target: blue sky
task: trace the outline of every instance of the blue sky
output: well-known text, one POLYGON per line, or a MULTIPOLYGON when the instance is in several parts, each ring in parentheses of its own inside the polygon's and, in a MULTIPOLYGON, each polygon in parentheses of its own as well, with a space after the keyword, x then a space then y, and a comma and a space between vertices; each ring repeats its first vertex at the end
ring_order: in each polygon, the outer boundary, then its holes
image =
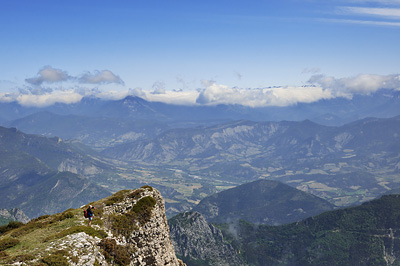
POLYGON ((400 57, 400 0, 351 0, 347 1, 335 0, 225 1, 154 0, 132 1, 88 0, 82 1, 0 0, 0 99, 9 100, 22 96, 28 102, 43 100, 48 103, 55 101, 52 95, 57 94, 57 99, 73 95, 74 101, 90 93, 105 95, 113 94, 116 98, 128 94, 134 94, 148 99, 181 103, 238 103, 246 101, 247 105, 292 104, 298 101, 309 101, 359 93, 368 93, 383 86, 399 89, 400 57), (300 87, 309 84, 316 86, 308 91, 300 87), (271 86, 281 86, 286 89, 263 89, 271 86), (253 100, 260 97, 266 97, 261 103, 253 100), (298 95, 288 100, 293 94, 298 95))

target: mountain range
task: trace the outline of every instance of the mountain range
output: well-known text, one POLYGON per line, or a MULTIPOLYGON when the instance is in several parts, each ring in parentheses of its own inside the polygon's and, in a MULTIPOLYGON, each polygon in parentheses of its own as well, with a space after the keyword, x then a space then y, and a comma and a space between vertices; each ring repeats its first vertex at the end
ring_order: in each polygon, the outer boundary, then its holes
MULTIPOLYGON (((150 102, 135 96, 129 96, 120 100, 107 100, 94 97, 84 97, 81 101, 71 104, 56 103, 50 106, 40 107, 27 107, 14 102, 0 102, 0 124, 11 128, 13 121, 41 112, 49 112, 53 114, 66 116, 73 115, 68 119, 94 118, 111 118, 124 122, 137 120, 160 121, 172 127, 183 127, 238 120, 265 121, 300 121, 308 119, 322 125, 338 126, 368 117, 387 118, 400 115, 400 92, 382 89, 367 95, 355 95, 350 98, 338 98, 308 103, 300 103, 295 105, 283 107, 251 107, 239 105, 220 105, 214 106, 196 105, 188 106, 168 104, 159 102, 150 102)), ((41 120, 34 120, 30 126, 26 125, 26 129, 32 128, 39 130, 35 123, 41 123, 41 120)), ((42 134, 47 132, 33 132, 24 130, 28 133, 38 133, 42 134)), ((101 124, 100 120, 96 119, 94 123, 101 124)), ((104 120, 105 124, 110 121, 104 120)), ((66 136, 57 135, 62 138, 66 136)))
MULTIPOLYGON (((30 195, 37 195, 43 185, 33 186, 43 180, 50 180, 53 188, 56 184, 60 175, 78 180, 74 191, 80 192, 79 187, 96 187, 101 195, 149 183, 165 195, 168 218, 179 212, 189 210, 205 197, 241 184, 260 179, 278 180, 296 188, 327 200, 337 206, 348 206, 372 199, 392 189, 399 187, 398 174, 400 167, 398 162, 399 142, 399 91, 380 90, 369 95, 356 95, 352 98, 341 98, 285 107, 254 108, 235 105, 201 106, 183 106, 147 101, 138 97, 130 96, 120 100, 108 100, 85 96, 80 102, 69 104, 59 103, 44 107, 26 107, 14 102, 0 102, 0 124, 9 128, 0 128, 9 135, 0 144, 1 167, 0 184, 7 196, 0 207, 5 208, 20 207, 27 202, 27 197, 19 199, 28 186, 35 191, 30 195), (365 118, 371 116, 381 118, 365 118)), ((29 217, 40 213, 27 211, 29 217)))
POLYGON ((371 199, 393 188, 399 187, 399 181, 395 178, 400 169, 398 158, 400 147, 400 116, 384 119, 368 118, 337 127, 319 125, 308 120, 297 122, 286 121, 278 122, 255 122, 243 120, 206 127, 172 129, 152 139, 135 141, 103 150, 102 154, 116 159, 178 168, 182 171, 198 177, 198 180, 221 180, 238 184, 261 178, 280 180, 300 189, 329 200, 336 205, 346 205, 371 199))
MULTIPOLYGON (((32 224, 6 234, 14 238, 21 232, 23 241, 30 241, 31 225, 52 229, 58 244, 75 245, 75 238, 59 239, 57 226, 82 225, 81 209, 64 210, 81 206, 91 202, 102 208, 96 217, 103 218, 95 227, 110 230, 111 223, 116 234, 126 234, 126 226, 135 231, 134 237, 124 244, 128 246, 134 242, 143 245, 142 237, 151 235, 126 223, 124 219, 146 219, 155 201, 148 198, 139 215, 126 217, 124 211, 137 210, 132 203, 144 195, 157 198, 157 208, 162 209, 163 201, 153 187, 164 195, 167 216, 172 217, 170 227, 177 254, 190 265, 211 265, 233 262, 238 265, 393 265, 399 264, 398 240, 400 199, 398 195, 386 195, 376 200, 370 200, 386 193, 398 193, 400 165, 400 100, 398 91, 381 90, 376 93, 283 107, 254 108, 235 105, 201 106, 182 106, 151 102, 132 96, 119 100, 105 100, 89 97, 73 104, 56 104, 45 107, 24 107, 15 102, 0 103, 0 145, 0 209, 21 208, 30 218, 63 211, 61 214, 34 219, 32 224), (98 200, 120 190, 143 186, 149 183, 138 192, 124 190, 104 200, 98 200)), ((91 238, 85 236, 86 242, 106 262, 106 257, 91 238)), ((24 244, 6 251, 17 261, 24 244)), ((47 248, 48 239, 35 243, 47 248)), ((157 217, 165 222, 165 217, 159 213, 153 213, 157 217)), ((76 260, 69 252, 65 257, 76 260)), ((150 254, 148 249, 141 254, 150 254)), ((32 256, 25 260, 33 261, 32 256)))
POLYGON ((14 128, 0 128, 0 145, 2 160, 0 164, 1 174, 0 185, 4 192, 1 208, 21 208, 30 216, 38 213, 22 207, 26 202, 28 196, 19 197, 26 194, 28 188, 33 189, 32 195, 37 195, 43 186, 37 184, 48 179, 53 187, 57 184, 59 172, 64 176, 78 180, 74 191, 81 191, 81 187, 97 187, 100 195, 104 196, 120 189, 149 184, 158 188, 166 196, 168 216, 188 210, 203 198, 219 191, 262 178, 281 181, 293 187, 325 199, 336 206, 347 206, 374 198, 390 190, 400 186, 397 176, 400 168, 398 160, 400 129, 400 116, 386 119, 370 118, 357 121, 338 127, 320 125, 307 120, 299 122, 266 122, 238 121, 209 126, 191 128, 171 129, 152 138, 130 142, 97 152, 75 140, 64 140, 60 138, 26 134, 14 128))

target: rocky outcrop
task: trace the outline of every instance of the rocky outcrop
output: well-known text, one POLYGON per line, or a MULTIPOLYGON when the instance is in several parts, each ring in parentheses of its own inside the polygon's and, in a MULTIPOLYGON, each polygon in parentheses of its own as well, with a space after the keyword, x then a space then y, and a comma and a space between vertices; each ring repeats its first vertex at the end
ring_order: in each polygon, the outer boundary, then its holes
POLYGON ((3 218, 7 220, 14 221, 19 221, 25 223, 26 223, 30 220, 28 216, 20 209, 16 208, 13 208, 9 210, 5 209, 0 209, 0 218, 3 218))
POLYGON ((117 202, 103 208, 103 216, 108 218, 111 222, 107 227, 107 231, 118 244, 127 247, 131 256, 131 265, 184 265, 176 257, 173 246, 169 237, 169 230, 167 220, 165 213, 164 201, 161 195, 157 190, 150 187, 147 187, 132 191, 125 191, 123 196, 117 195, 117 202), (128 221, 132 223, 131 225, 117 224, 121 222, 128 221), (128 228, 133 228, 133 231, 125 230, 128 228))
POLYGON ((180 256, 187 265, 246 265, 239 256, 232 246, 225 241, 220 230, 211 224, 208 224, 207 222, 201 214, 197 212, 186 212, 177 215, 169 220, 170 232, 171 239, 175 248, 176 253, 180 256))
POLYGON ((83 217, 83 210, 88 208, 89 204, 78 209, 70 209, 58 214, 42 216, 32 220, 27 224, 19 227, 5 226, 0 237, 0 244, 3 248, 0 258, 0 265, 24 261, 22 265, 70 265, 75 266, 104 265, 137 266, 152 265, 185 266, 183 262, 177 258, 169 234, 169 228, 165 213, 164 201, 159 191, 149 186, 134 190, 123 190, 111 196, 95 202, 90 203, 94 207, 94 217, 90 226, 88 226, 88 220, 83 217), (31 243, 32 249, 26 248, 26 241, 35 241, 36 245, 31 243), (11 250, 9 243, 21 244, 11 250), (42 230, 39 238, 34 230, 42 230))

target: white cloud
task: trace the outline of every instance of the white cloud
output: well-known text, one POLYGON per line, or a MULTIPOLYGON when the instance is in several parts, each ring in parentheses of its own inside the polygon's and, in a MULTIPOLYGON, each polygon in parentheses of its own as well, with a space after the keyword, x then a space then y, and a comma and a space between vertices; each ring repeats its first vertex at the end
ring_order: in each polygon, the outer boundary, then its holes
POLYGON ((16 96, 15 95, 15 94, 10 93, 6 92, 8 93, 0 93, 0 102, 6 103, 15 101, 16 96))
POLYGON ((400 10, 399 6, 400 4, 400 0, 346 0, 348 1, 341 1, 352 6, 336 6, 335 9, 334 14, 340 16, 335 18, 327 18, 319 19, 322 21, 334 23, 339 23, 377 26, 386 27, 400 27, 400 10))
MULTIPOLYGON (((80 101, 84 96, 94 96, 104 99, 119 100, 131 95, 140 97, 146 100, 182 105, 204 105, 235 104, 254 107, 273 106, 286 106, 301 103, 309 103, 324 99, 330 99, 336 97, 350 97, 354 94, 368 94, 383 88, 400 90, 400 75, 384 75, 362 74, 352 77, 338 78, 322 75, 312 75, 309 80, 310 86, 298 86, 251 88, 240 88, 219 84, 213 80, 201 80, 203 88, 195 90, 166 90, 164 82, 155 82, 151 91, 147 91, 140 88, 125 90, 101 90, 97 88, 87 88, 79 85, 73 88, 59 88, 36 86, 19 88, 19 92, 0 94, 0 102, 7 102, 16 101, 22 105, 29 106, 47 106, 57 103, 72 103, 80 101)), ((63 80, 67 77, 73 81, 79 80, 69 76, 63 71, 47 67, 39 71, 37 83, 48 81, 54 82, 63 80)), ((93 74, 88 74, 85 78, 94 83, 100 83, 113 80, 117 82, 120 78, 110 72, 104 71, 93 74)), ((317 67, 303 70, 303 73, 315 73, 320 71, 317 67)))
POLYGON ((26 94, 21 94, 14 99, 20 104, 24 106, 44 107, 52 105, 56 103, 62 103, 69 104, 77 102, 81 100, 83 96, 78 93, 74 91, 70 90, 71 91, 56 91, 52 93, 44 94, 40 95, 26 94))
POLYGON ((88 72, 84 74, 78 79, 80 83, 97 84, 107 84, 114 83, 124 85, 124 81, 118 76, 113 73, 109 70, 103 70, 101 71, 95 71, 94 74, 88 72))
POLYGON ((151 93, 156 94, 165 94, 166 90, 165 92, 165 83, 161 81, 159 81, 155 82, 152 86, 152 87, 154 91, 151 93))
POLYGON ((355 24, 364 25, 383 26, 396 27, 400 27, 400 22, 379 21, 363 20, 344 19, 323 19, 323 21, 337 23, 355 24))
POLYGON ((360 7, 341 7, 340 9, 345 12, 354 14, 367 15, 377 16, 389 18, 400 18, 400 9, 398 8, 380 8, 360 7))
POLYGON ((400 5, 400 0, 350 0, 347 2, 360 3, 372 3, 384 5, 400 5))
POLYGON ((181 90, 177 91, 173 90, 171 91, 166 91, 162 94, 147 93, 144 91, 142 91, 146 94, 141 96, 140 95, 136 95, 143 98, 149 101, 154 101, 180 105, 195 105, 196 103, 196 98, 198 97, 199 93, 198 91, 192 90, 181 90))
POLYGON ((33 85, 40 85, 45 82, 50 83, 60 82, 68 80, 72 78, 64 71, 59 69, 52 68, 51 66, 45 66, 44 68, 39 71, 36 77, 26 79, 26 83, 27 82, 33 85))
POLYGON ((365 74, 361 74, 353 77, 339 78, 339 79, 322 75, 315 75, 310 78, 309 83, 319 85, 325 89, 331 90, 337 93, 353 93, 366 94, 371 93, 383 88, 390 89, 400 89, 400 75, 381 75, 365 74))
POLYGON ((44 66, 38 73, 36 77, 28 78, 24 80, 31 85, 40 86, 44 83, 53 83, 67 81, 79 81, 80 83, 95 84, 110 84, 112 83, 124 85, 124 81, 118 76, 109 70, 94 71, 94 73, 88 72, 78 77, 69 76, 67 72, 60 69, 57 69, 50 66, 44 66))
POLYGON ((319 87, 310 86, 306 87, 278 87, 270 88, 252 89, 232 88, 224 85, 220 85, 213 83, 203 90, 202 90, 196 100, 197 104, 209 105, 218 104, 239 104, 252 107, 271 106, 286 106, 295 104, 301 102, 308 103, 320 100, 321 99, 328 99, 333 97, 330 91, 319 87))

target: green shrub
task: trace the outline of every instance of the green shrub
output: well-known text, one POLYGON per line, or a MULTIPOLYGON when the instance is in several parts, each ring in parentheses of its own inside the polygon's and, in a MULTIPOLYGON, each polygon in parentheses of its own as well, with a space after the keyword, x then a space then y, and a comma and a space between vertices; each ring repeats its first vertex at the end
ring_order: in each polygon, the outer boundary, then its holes
POLYGON ((69 211, 65 212, 64 212, 59 216, 58 221, 63 221, 63 220, 72 218, 75 216, 69 211))
POLYGON ((110 206, 117 202, 122 202, 125 196, 129 190, 121 190, 108 198, 105 202, 106 207, 107 206, 110 206))
POLYGON ((119 234, 125 236, 126 238, 129 237, 130 233, 135 230, 137 230, 137 226, 134 223, 135 215, 129 212, 123 215, 113 215, 109 217, 109 219, 111 223, 111 228, 113 233, 115 234, 119 234))
POLYGON ((101 227, 105 226, 104 225, 104 222, 100 219, 93 219, 92 221, 92 225, 97 225, 101 227))
POLYGON ((122 236, 128 237, 132 231, 137 230, 136 223, 133 221, 138 221, 142 225, 149 221, 151 217, 151 213, 156 203, 155 199, 149 196, 141 199, 133 206, 133 208, 126 213, 121 215, 114 215, 110 217, 111 224, 111 228, 114 233, 124 235, 122 236))
POLYGON ((2 234, 9 231, 20 227, 24 225, 22 222, 16 221, 11 221, 6 225, 0 226, 0 234, 2 234))
POLYGON ((20 255, 13 258, 13 262, 22 262, 31 261, 35 259, 36 257, 36 256, 29 254, 23 254, 25 255, 20 255))
POLYGON ((0 251, 0 259, 8 257, 8 254, 4 251, 0 251))
POLYGON ((31 220, 33 222, 39 221, 47 218, 51 216, 49 215, 43 215, 39 217, 31 220))
POLYGON ((77 256, 71 256, 70 258, 73 263, 78 264, 79 262, 79 257, 77 256))
POLYGON ((21 242, 17 239, 13 238, 6 238, 1 240, 0 241, 0 251, 3 251, 7 249, 15 246, 21 242))
POLYGON ((135 213, 139 220, 140 224, 144 224, 150 220, 151 218, 151 213, 153 209, 156 204, 156 200, 152 197, 148 196, 139 200, 133 207, 131 211, 135 213))
POLYGON ((143 186, 140 188, 147 189, 150 191, 153 191, 153 187, 152 187, 148 185, 144 185, 146 186, 143 186))
POLYGON ((135 190, 127 196, 130 197, 128 198, 132 198, 135 199, 140 198, 143 191, 142 189, 137 189, 135 190))
POLYGON ((105 257, 107 261, 116 265, 124 266, 126 265, 130 265, 130 254, 127 247, 122 246, 117 244, 115 239, 102 239, 100 243, 98 244, 102 249, 105 257))
POLYGON ((103 208, 95 208, 94 210, 94 214, 95 216, 100 218, 103 217, 103 208))
POLYGON ((45 218, 37 220, 37 219, 32 220, 26 224, 18 228, 11 233, 11 236, 14 237, 19 237, 35 230, 35 229, 47 227, 51 222, 52 221, 41 221, 45 218))
POLYGON ((41 261, 46 265, 51 266, 69 266, 69 263, 67 258, 65 257, 68 256, 68 252, 64 250, 59 250, 52 254, 44 257, 41 261))

